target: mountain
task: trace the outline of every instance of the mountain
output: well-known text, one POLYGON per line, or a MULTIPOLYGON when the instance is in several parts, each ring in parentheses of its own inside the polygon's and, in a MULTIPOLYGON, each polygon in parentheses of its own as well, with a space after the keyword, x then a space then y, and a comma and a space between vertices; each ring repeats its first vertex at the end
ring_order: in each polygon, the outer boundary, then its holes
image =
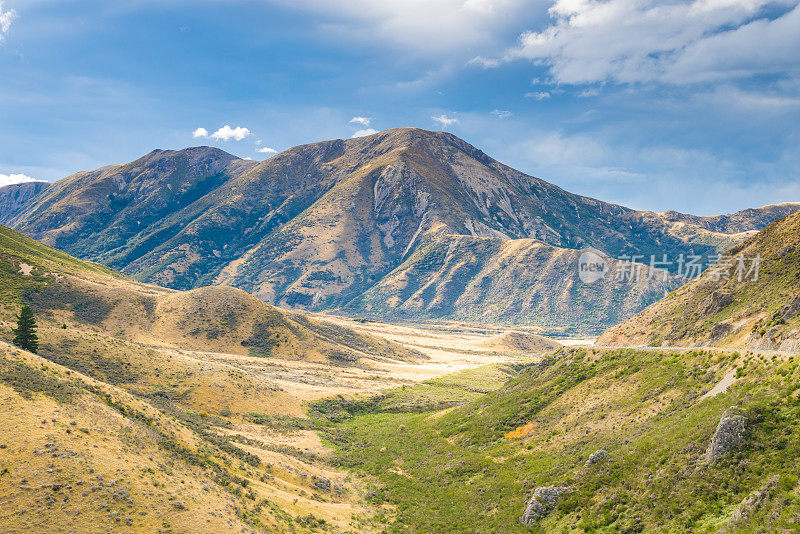
POLYGON ((712 345, 795 351, 800 350, 800 213, 795 213, 772 223, 763 230, 727 252, 718 268, 711 268, 699 279, 685 285, 629 320, 608 330, 599 339, 597 343, 607 345, 712 345), (756 278, 749 271, 754 267, 754 258, 761 258, 756 278), (743 257, 746 270, 741 278, 736 272, 743 257))
POLYGON ((257 164, 208 147, 173 151, 155 151, 137 161, 64 178, 26 203, 8 222, 13 228, 79 257, 101 262, 143 281, 177 289, 222 284, 240 288, 272 304, 316 310, 337 309, 353 314, 417 319, 451 319, 533 324, 575 330, 596 329, 626 318, 662 296, 677 281, 647 279, 631 284, 602 281, 594 288, 581 283, 570 263, 588 245, 613 257, 714 253, 744 239, 749 231, 800 207, 789 203, 719 218, 642 212, 569 193, 549 183, 507 167, 452 134, 399 127, 362 138, 328 141, 295 147, 257 164))
POLYGON ((34 181, 8 185, 0 188, 0 223, 4 223, 9 220, 26 204, 34 197, 51 185, 49 182, 39 181, 34 181))

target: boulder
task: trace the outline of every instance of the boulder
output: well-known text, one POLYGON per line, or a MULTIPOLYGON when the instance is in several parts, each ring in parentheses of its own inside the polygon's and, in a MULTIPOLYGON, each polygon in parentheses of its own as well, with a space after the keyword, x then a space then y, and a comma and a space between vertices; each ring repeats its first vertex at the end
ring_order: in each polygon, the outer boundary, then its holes
POLYGON ((604 449, 599 449, 590 455, 585 463, 585 467, 589 467, 602 461, 606 459, 610 454, 604 449))
POLYGON ((521 519, 522 523, 528 525, 533 524, 547 515, 555 508, 562 494, 567 493, 571 489, 568 487, 551 486, 536 488, 531 498, 528 502, 524 513, 521 519))
POLYGON ((729 452, 742 446, 745 440, 746 422, 746 418, 740 414, 737 406, 733 406, 724 412, 717 426, 714 434, 706 452, 704 458, 708 463, 713 463, 721 457, 729 452))
POLYGON ((725 528, 720 532, 725 532, 730 528, 735 528, 748 520, 771 498, 778 486, 779 478, 776 474, 766 480, 759 489, 752 492, 742 501, 730 517, 725 528))

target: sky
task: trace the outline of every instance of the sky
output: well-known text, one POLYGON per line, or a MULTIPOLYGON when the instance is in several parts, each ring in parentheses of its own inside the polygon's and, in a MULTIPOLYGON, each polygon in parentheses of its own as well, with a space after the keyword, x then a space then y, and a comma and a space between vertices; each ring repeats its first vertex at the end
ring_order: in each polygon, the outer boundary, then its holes
POLYGON ((452 132, 503 163, 577 193, 639 209, 711 215, 800 198, 800 1, 691 0, 663 2, 643 0, 273 0, 0 0, 0 185, 31 179, 54 181, 75 172, 133 160, 152 150, 212 144, 240 157, 262 160, 298 144, 362 135, 401 125, 452 132))

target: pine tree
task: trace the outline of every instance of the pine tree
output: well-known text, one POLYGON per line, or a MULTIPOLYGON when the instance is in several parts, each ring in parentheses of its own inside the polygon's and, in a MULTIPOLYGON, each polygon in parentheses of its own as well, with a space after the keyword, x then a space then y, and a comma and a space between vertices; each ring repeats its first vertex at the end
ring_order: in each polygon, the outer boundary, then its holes
POLYGON ((16 346, 34 353, 38 352, 38 337, 36 333, 37 326, 32 309, 25 304, 17 317, 17 328, 12 330, 15 336, 13 342, 16 346))

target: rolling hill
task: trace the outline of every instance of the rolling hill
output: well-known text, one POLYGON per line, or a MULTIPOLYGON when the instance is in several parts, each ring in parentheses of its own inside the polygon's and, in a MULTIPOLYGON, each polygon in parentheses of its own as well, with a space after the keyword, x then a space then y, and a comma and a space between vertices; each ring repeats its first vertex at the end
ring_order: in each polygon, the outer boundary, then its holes
POLYGON ((26 202, 4 221, 24 233, 77 256, 105 264, 140 280, 179 290, 218 284, 238 287, 274 305, 315 310, 338 309, 347 313, 417 320, 448 319, 548 325, 573 331, 593 331, 624 319, 661 297, 677 281, 645 279, 636 285, 605 280, 592 289, 580 283, 574 264, 577 250, 591 246, 612 257, 714 253, 739 242, 769 222, 798 208, 796 204, 773 206, 727 216, 709 217, 641 212, 570 193, 547 182, 507 167, 452 134, 398 127, 363 138, 327 141, 295 147, 257 164, 208 147, 153 152, 134 162, 82 173, 61 180, 26 202))
POLYGON ((424 355, 390 341, 297 313, 287 314, 238 289, 227 287, 198 288, 187 293, 139 283, 100 264, 82 261, 0 225, 0 481, 0 499, 4 503, 0 526, 4 532, 61 531, 269 532, 369 531, 373 510, 361 504, 363 488, 346 480, 346 474, 323 460, 324 449, 305 416, 305 402, 327 395, 352 390, 345 385, 363 373, 365 382, 376 382, 368 372, 378 362, 425 362, 424 355), (39 354, 25 352, 5 342, 13 337, 10 330, 21 303, 33 307, 39 326, 39 354))
POLYGON ((794 213, 773 223, 743 243, 728 251, 719 269, 711 268, 699 279, 685 285, 631 319, 605 332, 598 340, 598 344, 631 346, 642 345, 710 345, 800 351, 800 214, 794 213), (752 258, 761 258, 756 280, 753 275, 739 277, 736 273, 740 257, 747 259, 747 272, 753 267, 752 258))

